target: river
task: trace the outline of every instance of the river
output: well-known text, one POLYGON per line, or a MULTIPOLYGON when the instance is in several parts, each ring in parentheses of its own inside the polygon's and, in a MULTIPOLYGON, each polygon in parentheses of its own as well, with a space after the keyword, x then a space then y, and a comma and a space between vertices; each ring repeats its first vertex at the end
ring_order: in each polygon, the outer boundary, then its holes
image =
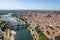
MULTIPOLYGON (((31 36, 30 32, 27 28, 22 30, 18 30, 17 29, 16 34, 15 40, 33 40, 32 36, 31 36)), ((5 17, 4 15, 3 20, 8 21, 9 21, 14 25, 19 24, 21 23, 16 20, 16 23, 13 18, 10 17, 10 19, 7 15, 5 19, 5 17), (12 19, 12 20, 11 21, 11 19, 12 19)), ((16 27, 17 27, 17 26, 16 25, 16 27)))

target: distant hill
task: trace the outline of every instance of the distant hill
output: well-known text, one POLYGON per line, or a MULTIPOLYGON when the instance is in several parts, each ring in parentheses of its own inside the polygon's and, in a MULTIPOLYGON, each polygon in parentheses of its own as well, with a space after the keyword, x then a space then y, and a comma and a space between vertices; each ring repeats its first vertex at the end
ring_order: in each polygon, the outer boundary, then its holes
POLYGON ((22 15, 30 14, 35 13, 56 13, 60 14, 60 10, 0 10, 0 15, 3 14, 12 13, 16 13, 22 15))

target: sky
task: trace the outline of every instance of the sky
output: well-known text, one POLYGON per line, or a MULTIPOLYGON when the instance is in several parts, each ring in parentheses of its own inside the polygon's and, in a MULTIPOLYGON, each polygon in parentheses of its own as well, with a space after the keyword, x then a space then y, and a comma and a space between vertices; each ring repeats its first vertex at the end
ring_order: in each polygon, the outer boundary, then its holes
POLYGON ((0 9, 3 10, 60 10, 60 0, 0 0, 0 9))

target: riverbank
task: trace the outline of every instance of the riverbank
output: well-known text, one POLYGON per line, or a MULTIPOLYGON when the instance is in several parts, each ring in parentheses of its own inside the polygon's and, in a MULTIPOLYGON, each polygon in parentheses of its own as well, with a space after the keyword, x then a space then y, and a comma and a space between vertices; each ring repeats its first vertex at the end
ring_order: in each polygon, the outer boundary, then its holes
MULTIPOLYGON (((21 30, 15 32, 18 34, 18 33, 20 34, 15 36, 18 37, 14 39, 19 40, 19 39, 24 40, 33 40, 33 38, 29 29, 28 28, 26 29, 21 30), (23 35, 22 36, 22 34, 23 34, 23 35), (19 36, 20 36, 20 37, 19 38, 19 36)), ((26 22, 21 20, 22 19, 17 18, 17 20, 21 22, 22 24, 26 24, 26 22)))
MULTIPOLYGON (((3 36, 7 39, 4 40, 13 40, 11 39, 16 40, 33 40, 33 38, 30 33, 30 32, 27 28, 25 29, 20 30, 21 27, 25 27, 21 25, 22 26, 16 26, 16 24, 27 24, 25 22, 19 19, 19 21, 17 20, 12 17, 11 18, 13 18, 13 20, 8 19, 10 18, 10 17, 8 18, 8 15, 4 16, 1 18, 7 21, 11 22, 11 24, 15 24, 14 29, 16 29, 16 27, 20 28, 16 31, 17 30, 12 30, 13 31, 17 33, 15 34, 11 34, 11 30, 10 27, 9 26, 8 30, 5 30, 7 31, 3 34, 6 36, 3 36), (5 19, 5 17, 6 17, 6 18, 5 19), (16 20, 16 21, 15 22, 15 20, 16 20)), ((9 14, 9 16, 10 16, 10 15, 9 14)), ((16 16, 16 18, 17 18, 17 17, 16 16)))

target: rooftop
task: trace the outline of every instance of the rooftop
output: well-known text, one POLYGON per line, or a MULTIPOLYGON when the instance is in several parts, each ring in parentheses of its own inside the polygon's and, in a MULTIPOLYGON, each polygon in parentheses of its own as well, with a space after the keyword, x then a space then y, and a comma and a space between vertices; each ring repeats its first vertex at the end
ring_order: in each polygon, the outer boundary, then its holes
POLYGON ((35 23, 40 26, 40 28, 43 33, 44 34, 45 34, 47 38, 51 38, 55 37, 60 36, 60 25, 59 27, 60 23, 60 19, 58 18, 60 18, 60 14, 52 14, 40 13, 35 13, 37 14, 33 14, 30 16, 24 16, 28 18, 29 18, 35 23))

